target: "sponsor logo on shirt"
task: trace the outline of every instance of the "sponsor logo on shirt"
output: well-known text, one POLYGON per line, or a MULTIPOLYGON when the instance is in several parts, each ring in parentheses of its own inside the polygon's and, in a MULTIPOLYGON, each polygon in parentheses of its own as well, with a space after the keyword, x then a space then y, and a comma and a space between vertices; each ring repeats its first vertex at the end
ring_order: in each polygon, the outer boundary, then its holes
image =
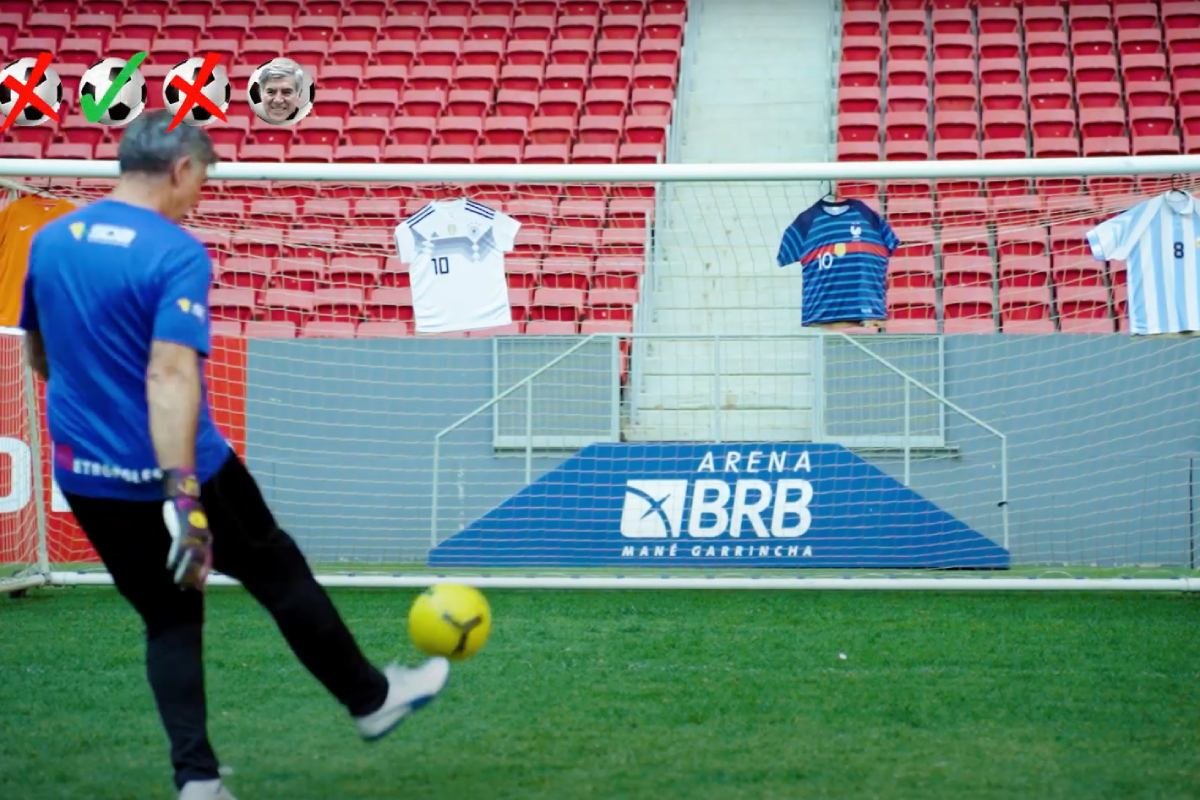
POLYGON ((205 306, 199 303, 194 303, 186 298, 180 298, 177 302, 178 306, 183 313, 190 314, 200 320, 204 320, 206 312, 205 306))
POLYGON ((128 247, 136 237, 136 231, 127 227, 100 223, 92 225, 87 234, 87 241, 91 243, 128 247))

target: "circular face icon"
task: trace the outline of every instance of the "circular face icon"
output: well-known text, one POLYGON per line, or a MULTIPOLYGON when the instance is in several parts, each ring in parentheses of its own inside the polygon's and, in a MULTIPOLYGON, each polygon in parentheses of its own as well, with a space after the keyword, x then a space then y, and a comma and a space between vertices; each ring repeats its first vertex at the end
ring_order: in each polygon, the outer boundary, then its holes
POLYGON ((315 82, 311 74, 295 61, 285 57, 278 57, 259 66, 251 76, 247 88, 247 95, 252 108, 258 118, 272 125, 290 126, 305 118, 312 111, 315 98, 315 82))
POLYGON ((47 109, 56 114, 63 99, 63 88, 60 78, 52 68, 47 66, 30 88, 29 84, 38 60, 32 57, 23 57, 7 64, 0 72, 0 122, 7 119, 16 111, 12 124, 20 126, 34 126, 42 124, 51 117, 47 109), (22 90, 12 86, 5 80, 10 76, 27 88, 22 90))
POLYGON ((225 68, 216 64, 201 81, 199 77, 204 71, 204 58, 192 57, 174 66, 164 78, 163 91, 164 103, 173 114, 178 114, 181 108, 185 109, 182 121, 188 125, 205 126, 220 118, 215 109, 223 114, 227 109, 231 100, 231 86, 225 68))
POLYGON ((121 73, 127 63, 125 59, 110 57, 93 64, 83 75, 80 82, 79 95, 89 97, 96 107, 102 109, 98 121, 103 125, 123 126, 135 119, 145 108, 147 100, 147 84, 141 73, 135 70, 121 83, 108 105, 104 105, 110 90, 120 79, 121 73))

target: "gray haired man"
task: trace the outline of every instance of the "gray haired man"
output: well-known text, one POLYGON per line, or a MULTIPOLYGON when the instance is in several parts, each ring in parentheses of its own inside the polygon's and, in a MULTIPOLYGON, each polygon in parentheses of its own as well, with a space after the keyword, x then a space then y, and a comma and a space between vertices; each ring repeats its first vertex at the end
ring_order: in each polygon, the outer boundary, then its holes
POLYGON ((77 520, 107 568, 117 588, 139 614, 145 626, 147 676, 168 738, 177 787, 185 800, 232 800, 220 779, 217 759, 208 737, 202 658, 203 592, 210 566, 235 578, 269 612, 299 660, 347 710, 363 739, 378 739, 440 691, 449 673, 445 659, 431 659, 415 670, 392 664, 380 671, 366 659, 292 538, 275 521, 251 473, 217 428, 209 409, 202 367, 211 345, 207 310, 211 265, 205 246, 177 223, 195 206, 215 155, 206 132, 183 124, 170 131, 171 114, 154 110, 131 122, 119 144, 120 179, 109 196, 45 225, 32 240, 21 318, 31 365, 47 382, 47 413, 54 450, 55 476, 77 520))

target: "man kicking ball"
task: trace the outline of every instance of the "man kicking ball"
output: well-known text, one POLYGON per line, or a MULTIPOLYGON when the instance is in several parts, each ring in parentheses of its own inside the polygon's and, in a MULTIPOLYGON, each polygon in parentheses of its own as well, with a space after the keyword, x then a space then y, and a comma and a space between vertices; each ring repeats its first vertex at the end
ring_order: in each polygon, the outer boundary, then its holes
POLYGON ((203 589, 211 566, 237 579, 270 613, 299 660, 351 714, 361 737, 370 740, 383 736, 442 690, 450 671, 446 659, 434 658, 412 670, 393 663, 381 671, 368 662, 291 537, 279 528, 249 471, 212 423, 201 366, 210 349, 207 300, 212 268, 205 246, 176 223, 193 208, 216 155, 204 130, 182 124, 169 131, 171 114, 155 110, 130 123, 119 144, 120 180, 109 196, 46 225, 32 241, 21 316, 30 364, 48 382, 47 402, 56 478, 73 512, 119 589, 145 623, 147 675, 167 734, 180 799, 233 798, 219 778, 217 758, 208 739, 202 659, 203 589))

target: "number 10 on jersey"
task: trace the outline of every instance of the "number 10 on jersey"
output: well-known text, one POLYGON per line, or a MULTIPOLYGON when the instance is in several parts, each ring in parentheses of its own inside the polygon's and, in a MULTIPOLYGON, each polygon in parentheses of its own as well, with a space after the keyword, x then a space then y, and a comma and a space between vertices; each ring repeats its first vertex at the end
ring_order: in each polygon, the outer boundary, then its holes
POLYGON ((438 257, 432 259, 433 270, 435 274, 444 275, 449 273, 449 257, 438 257))

